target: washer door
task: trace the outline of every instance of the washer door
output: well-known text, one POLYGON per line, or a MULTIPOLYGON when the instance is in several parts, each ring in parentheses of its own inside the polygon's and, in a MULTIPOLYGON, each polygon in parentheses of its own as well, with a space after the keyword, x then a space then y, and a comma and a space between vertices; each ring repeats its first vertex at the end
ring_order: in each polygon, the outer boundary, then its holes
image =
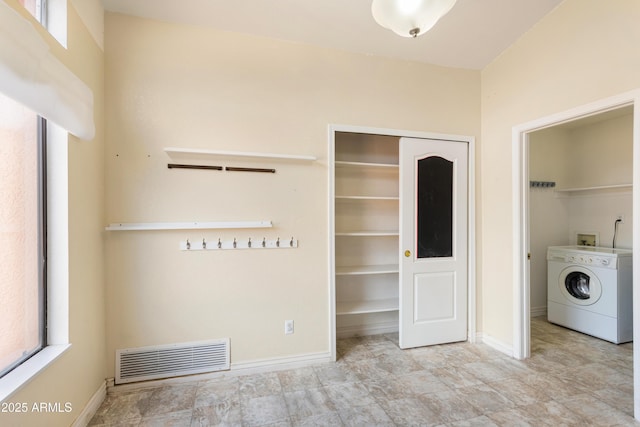
POLYGON ((600 282, 595 274, 586 268, 579 266, 570 266, 562 271, 560 275, 558 284, 563 295, 570 303, 586 306, 591 305, 597 302, 600 298, 602 294, 602 287, 600 282))

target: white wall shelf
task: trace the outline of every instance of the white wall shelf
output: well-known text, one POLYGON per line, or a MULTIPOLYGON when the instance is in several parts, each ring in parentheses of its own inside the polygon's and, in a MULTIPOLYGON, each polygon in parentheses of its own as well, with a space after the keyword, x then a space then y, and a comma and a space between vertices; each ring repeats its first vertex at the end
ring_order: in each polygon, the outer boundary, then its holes
POLYGON ((185 222, 163 223, 112 223, 104 229, 110 231, 134 231, 167 230, 209 229, 242 229, 265 228, 273 228, 272 221, 230 221, 228 222, 185 222))
POLYGON ((176 158, 222 159, 255 159, 272 160, 295 161, 314 161, 318 159, 314 156, 304 155, 281 154, 271 153, 247 152, 215 150, 167 147, 163 150, 171 157, 176 158))
POLYGON ((356 266, 340 267, 336 267, 336 276, 349 275, 369 275, 386 274, 390 274, 399 273, 399 265, 395 264, 396 265, 390 264, 392 265, 376 265, 356 266))
POLYGON ((397 298, 388 299, 350 302, 348 301, 336 303, 336 315, 342 315, 364 314, 373 313, 378 313, 395 311, 399 311, 399 299, 397 298))
POLYGON ((343 232, 336 232, 334 236, 351 237, 376 237, 395 236, 399 236, 399 231, 347 231, 343 232))
POLYGON ((399 201, 399 197, 395 196, 335 196, 336 201, 399 201))
POLYGON ((399 170, 399 164, 370 163, 364 162, 340 161, 335 161, 334 163, 336 168, 367 168, 382 169, 395 170, 399 170))
POLYGON ((565 196, 580 195, 598 194, 613 193, 620 192, 629 191, 633 189, 633 184, 618 184, 616 185, 612 185, 598 186, 577 188, 555 189, 554 191, 559 195, 565 196))

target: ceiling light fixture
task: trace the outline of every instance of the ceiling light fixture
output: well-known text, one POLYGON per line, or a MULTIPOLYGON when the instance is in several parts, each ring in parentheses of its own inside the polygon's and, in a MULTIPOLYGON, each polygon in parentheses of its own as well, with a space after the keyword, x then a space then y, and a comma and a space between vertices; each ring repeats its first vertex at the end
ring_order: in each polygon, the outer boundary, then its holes
POLYGON ((372 7, 372 14, 377 23, 383 27, 392 30, 397 34, 404 37, 416 37, 430 30, 438 21, 442 17, 450 11, 456 2, 456 0, 373 0, 372 7))

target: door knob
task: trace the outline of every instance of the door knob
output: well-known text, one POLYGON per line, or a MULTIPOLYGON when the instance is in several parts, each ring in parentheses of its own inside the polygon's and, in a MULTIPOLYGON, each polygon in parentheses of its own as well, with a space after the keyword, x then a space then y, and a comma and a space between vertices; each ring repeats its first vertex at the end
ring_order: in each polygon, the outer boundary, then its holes
POLYGON ((410 257, 411 255, 411 254, 410 250, 406 250, 404 253, 405 257, 410 257))

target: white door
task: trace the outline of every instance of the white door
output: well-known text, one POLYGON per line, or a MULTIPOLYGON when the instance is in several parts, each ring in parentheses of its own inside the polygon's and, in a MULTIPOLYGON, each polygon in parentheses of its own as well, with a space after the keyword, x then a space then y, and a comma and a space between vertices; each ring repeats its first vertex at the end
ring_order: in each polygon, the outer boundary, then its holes
POLYGON ((467 340, 467 335, 468 203, 468 146, 466 142, 425 139, 401 138, 400 143, 400 224, 400 310, 399 339, 401 349, 467 340))

